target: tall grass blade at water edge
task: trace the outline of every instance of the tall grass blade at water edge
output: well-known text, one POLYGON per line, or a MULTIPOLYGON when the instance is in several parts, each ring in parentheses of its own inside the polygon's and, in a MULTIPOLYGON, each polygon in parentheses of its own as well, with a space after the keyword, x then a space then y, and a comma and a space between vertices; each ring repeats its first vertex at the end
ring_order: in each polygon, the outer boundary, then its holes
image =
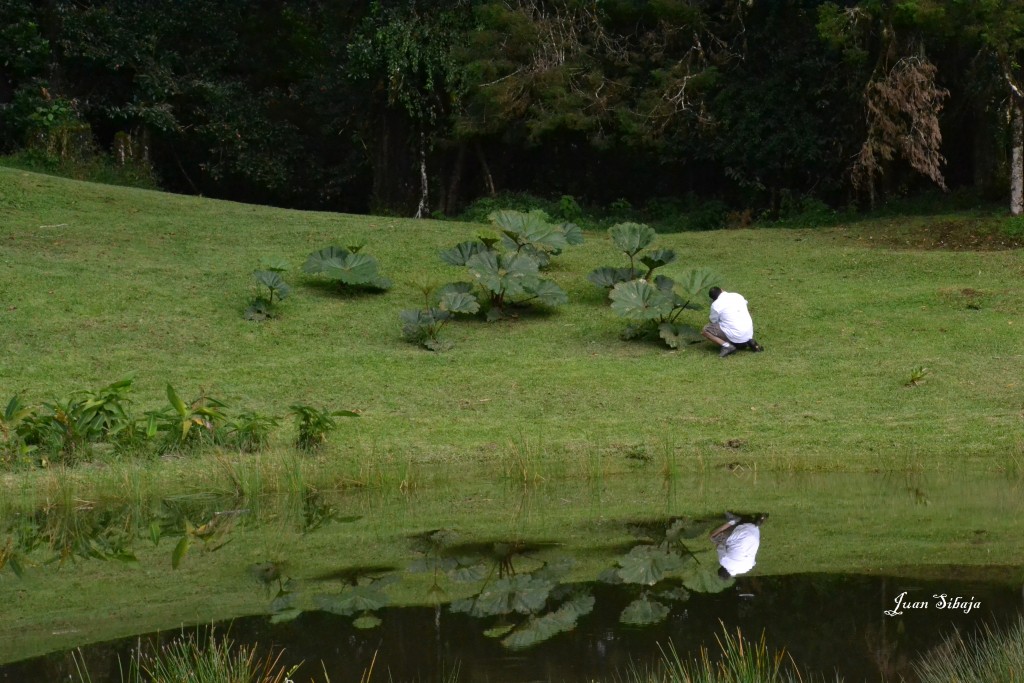
POLYGON ((921 683, 947 683, 952 680, 961 683, 1024 683, 1024 620, 1020 620, 1006 630, 994 630, 987 624, 980 633, 965 638, 959 631, 948 636, 943 643, 915 663, 914 670, 921 683))

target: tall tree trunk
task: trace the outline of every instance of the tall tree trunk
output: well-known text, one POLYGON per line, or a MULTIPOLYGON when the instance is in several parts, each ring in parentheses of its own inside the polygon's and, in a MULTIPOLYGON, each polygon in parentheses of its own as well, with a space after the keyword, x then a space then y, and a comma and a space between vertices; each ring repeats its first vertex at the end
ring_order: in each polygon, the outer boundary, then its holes
POLYGON ((1014 217, 1024 213, 1024 121, 1022 117, 1021 102, 1012 96, 1010 101, 1011 113, 1011 158, 1010 181, 1010 212, 1014 217))
POLYGON ((496 190, 494 182, 481 145, 478 140, 475 144, 475 150, 482 170, 489 195, 492 197, 496 196, 496 190))
POLYGON ((415 214, 415 218, 423 218, 429 215, 428 200, 429 202, 429 180, 427 170, 427 154, 425 138, 425 134, 421 129, 419 139, 419 160, 420 182, 420 197, 418 206, 415 214))

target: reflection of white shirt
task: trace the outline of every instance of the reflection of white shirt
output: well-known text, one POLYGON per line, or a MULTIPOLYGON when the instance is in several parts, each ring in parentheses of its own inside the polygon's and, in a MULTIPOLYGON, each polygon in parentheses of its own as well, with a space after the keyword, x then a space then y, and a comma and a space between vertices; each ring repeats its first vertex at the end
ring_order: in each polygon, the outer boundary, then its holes
POLYGON ((747 302, 741 294, 723 291, 711 305, 709 319, 711 323, 718 323, 729 342, 740 343, 748 341, 753 337, 753 323, 747 308, 747 302))
POLYGON ((732 532, 717 548, 720 564, 732 575, 742 574, 750 571, 755 565, 755 558, 760 542, 760 531, 758 526, 746 522, 735 527, 732 532))

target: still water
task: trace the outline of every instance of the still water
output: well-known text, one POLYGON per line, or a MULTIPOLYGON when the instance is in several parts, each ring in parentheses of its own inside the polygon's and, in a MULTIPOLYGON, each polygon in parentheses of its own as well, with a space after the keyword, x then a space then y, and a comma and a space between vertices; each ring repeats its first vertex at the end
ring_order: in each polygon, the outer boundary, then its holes
POLYGON ((0 681, 75 680, 71 649, 78 648, 94 682, 118 680, 118 667, 140 643, 158 643, 213 627, 236 641, 284 651, 282 662, 305 662, 296 681, 328 673, 332 681, 355 680, 370 669, 395 681, 452 679, 463 681, 611 681, 632 666, 651 666, 670 643, 684 658, 715 645, 723 630, 765 640, 771 650, 784 648, 803 670, 852 681, 913 680, 912 663, 931 654, 947 634, 1010 623, 1024 612, 1021 496, 1017 482, 1001 478, 857 476, 757 476, 747 473, 669 480, 642 476, 579 485, 551 482, 530 486, 428 487, 411 493, 298 491, 289 496, 251 500, 205 492, 146 502, 78 505, 75 509, 5 510, 0 540, 8 544, 6 568, 0 571, 0 681), (719 577, 720 554, 709 534, 727 523, 726 510, 739 514, 735 529, 766 513, 752 570, 727 578, 719 577))

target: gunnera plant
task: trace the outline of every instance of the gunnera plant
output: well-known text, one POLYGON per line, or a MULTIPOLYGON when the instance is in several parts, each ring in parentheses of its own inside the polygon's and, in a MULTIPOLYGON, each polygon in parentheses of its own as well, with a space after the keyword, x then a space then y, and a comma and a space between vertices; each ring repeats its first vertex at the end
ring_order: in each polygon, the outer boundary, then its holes
POLYGON ((303 267, 305 273, 322 276, 328 280, 335 282, 341 291, 354 290, 385 291, 392 286, 391 281, 380 274, 378 261, 372 256, 361 252, 362 245, 351 245, 347 247, 329 246, 310 254, 307 258, 303 267))

